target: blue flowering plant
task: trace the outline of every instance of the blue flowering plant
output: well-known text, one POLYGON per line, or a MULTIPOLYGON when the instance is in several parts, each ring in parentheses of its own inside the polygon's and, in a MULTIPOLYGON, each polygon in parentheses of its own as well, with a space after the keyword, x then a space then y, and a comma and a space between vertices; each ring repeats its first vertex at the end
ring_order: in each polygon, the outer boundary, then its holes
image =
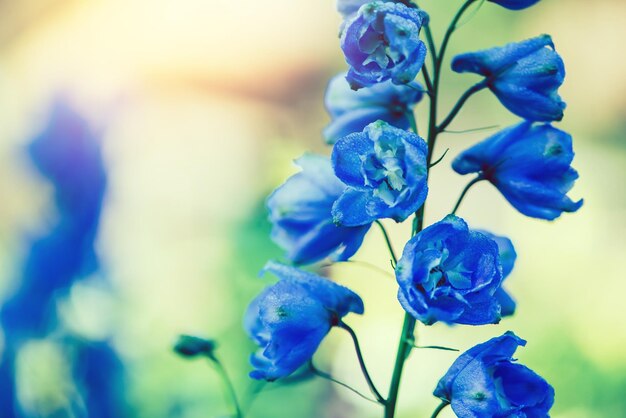
MULTIPOLYGON (((474 184, 483 181, 490 182, 515 209, 525 216, 552 221, 565 212, 576 212, 583 203, 567 196, 579 174, 571 166, 574 155, 571 135, 552 125, 563 118, 565 105, 558 92, 565 78, 564 63, 548 35, 452 57, 451 68, 455 73, 474 73, 481 78, 467 89, 444 117, 438 114, 445 54, 463 16, 482 7, 499 7, 515 11, 530 8, 540 0, 466 0, 454 15, 438 45, 430 27, 432 17, 411 0, 380 1, 338 0, 337 7, 344 19, 340 28, 340 43, 348 69, 331 79, 324 99, 331 121, 322 132, 331 157, 306 154, 295 162, 301 169, 267 198, 273 240, 284 250, 288 265, 270 261, 264 270, 279 278, 252 301, 245 314, 245 329, 258 348, 251 356, 251 379, 286 382, 299 376, 318 376, 346 386, 312 364, 319 346, 334 327, 347 331, 354 344, 356 357, 371 396, 360 394, 378 404, 383 418, 395 417, 403 370, 416 343, 416 323, 479 326, 494 324, 514 314, 518 301, 502 287, 514 268, 517 254, 510 238, 474 228, 456 213, 474 184), (364 303, 356 293, 313 272, 322 260, 330 263, 346 261, 356 254, 374 223, 381 229, 397 284, 397 306, 406 311, 386 393, 381 392, 369 374, 356 332, 347 324, 354 314, 364 314, 364 303), (451 162, 454 172, 474 175, 447 213, 437 215, 429 225, 425 220, 429 174, 446 157, 432 158, 438 140, 473 95, 488 88, 506 109, 523 120, 466 149, 451 162), (398 258, 383 222, 384 218, 410 226, 411 236, 398 258), (423 112, 428 125, 418 131, 415 112, 423 112)), ((547 417, 554 401, 554 389, 541 376, 512 358, 517 347, 526 343, 511 331, 467 350, 450 366, 433 393, 442 402, 434 409, 433 418, 448 406, 460 418, 523 417, 547 417)), ((232 390, 237 418, 244 416, 232 390)), ((211 344, 211 359, 217 361, 211 344)))

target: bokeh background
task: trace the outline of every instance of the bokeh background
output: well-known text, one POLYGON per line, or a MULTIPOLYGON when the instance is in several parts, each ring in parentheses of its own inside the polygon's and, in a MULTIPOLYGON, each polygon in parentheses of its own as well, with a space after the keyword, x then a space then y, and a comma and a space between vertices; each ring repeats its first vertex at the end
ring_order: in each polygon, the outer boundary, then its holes
MULTIPOLYGON (((70 406, 80 391, 68 373, 75 359, 56 336, 62 332, 109 344, 122 361, 124 373, 124 407, 129 417, 212 417, 229 415, 217 377, 207 362, 182 360, 170 350, 178 333, 191 333, 217 339, 219 353, 243 398, 258 390, 247 377, 249 353, 254 349, 240 327, 244 307, 270 279, 256 276, 268 258, 281 259, 281 252, 269 241, 264 198, 297 168, 290 162, 307 150, 329 154, 319 132, 328 121, 322 104, 327 79, 346 68, 336 38, 340 21, 333 0, 155 0, 0 0, 0 294, 6 301, 18 287, 30 237, 53 224, 55 210, 49 183, 33 166, 25 147, 46 126, 54 98, 60 94, 98 130, 108 181, 96 244, 101 269, 81 279, 54 301, 60 316, 54 333, 25 341, 19 364, 17 396, 27 416, 79 416, 70 406)), ((511 12, 487 2, 455 35, 449 55, 550 33, 569 71, 561 92, 569 107, 560 128, 573 134, 579 180, 570 195, 586 199, 581 210, 550 223, 520 216, 489 184, 477 184, 459 210, 471 225, 513 238, 519 261, 506 286, 518 301, 518 314, 494 327, 418 326, 419 342, 464 349, 510 329, 529 341, 517 357, 552 383, 557 393, 553 414, 555 418, 626 417, 626 316, 624 263, 626 255, 626 94, 624 49, 626 4, 623 0, 545 0, 525 11, 511 12)), ((357 261, 366 261, 389 271, 385 247, 378 230, 373 229, 352 262, 323 270, 364 297, 367 315, 346 318, 358 332, 372 376, 385 391, 390 377, 403 313, 396 300, 394 278, 357 261)), ((380 417, 379 408, 324 380, 313 380, 294 385, 265 385, 250 408, 248 418, 317 417, 380 417)), ((457 354, 433 350, 415 350, 408 362, 400 396, 399 417, 428 417, 438 402, 430 393, 457 354)), ((451 148, 445 160, 433 170, 426 223, 437 221, 450 210, 467 179, 452 173, 448 163, 460 151, 493 131, 441 135, 435 155, 451 148)), ((319 367, 365 391, 348 335, 334 330, 315 357, 319 367)), ((450 129, 506 126, 516 121, 488 91, 472 98, 450 129)), ((423 0, 420 5, 430 12, 436 40, 460 3, 456 0, 423 0)), ((476 78, 447 72, 443 78, 442 114, 476 78)), ((398 250, 409 237, 410 225, 386 222, 398 250)), ((418 121, 425 119, 426 107, 417 106, 418 121)), ((0 404, 0 416, 12 416, 0 404)))

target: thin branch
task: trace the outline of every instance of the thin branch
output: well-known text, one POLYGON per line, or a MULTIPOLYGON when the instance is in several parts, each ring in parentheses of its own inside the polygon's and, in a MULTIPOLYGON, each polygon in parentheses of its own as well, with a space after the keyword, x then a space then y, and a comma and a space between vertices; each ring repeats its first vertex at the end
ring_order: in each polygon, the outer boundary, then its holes
POLYGON ((443 409, 448 405, 449 405, 449 402, 446 401, 442 401, 440 405, 435 409, 431 417, 432 418, 436 418, 443 409))
POLYGON ((433 345, 427 346, 423 346, 413 345, 413 348, 420 349, 435 349, 444 351, 448 351, 459 352, 460 350, 453 348, 446 347, 442 346, 433 345))
POLYGON ((350 335, 353 341, 358 361, 363 374, 366 381, 371 392, 375 397, 380 404, 385 405, 386 401, 377 389, 367 370, 361 350, 359 342, 355 332, 352 328, 343 322, 340 322, 338 326, 347 331, 350 335))
POLYGON ((242 410, 238 401, 235 389, 233 384, 221 362, 215 357, 210 360, 215 366, 216 370, 220 375, 224 384, 224 386, 230 397, 236 412, 235 415, 236 418, 243 418, 242 410))
POLYGON ((483 177, 479 175, 479 176, 475 178, 468 183, 463 190, 452 211, 451 214, 456 214, 456 213, 459 208, 462 201, 469 190, 473 185, 482 180, 484 180, 484 177, 483 177))
POLYGON ((472 95, 481 90, 487 87, 485 79, 469 88, 459 99, 447 117, 438 125, 436 129, 437 133, 441 133, 446 129, 456 116, 462 108, 465 103, 472 95))
POLYGON ((374 403, 379 404, 378 401, 365 395, 347 384, 340 381, 332 377, 330 374, 323 372, 316 368, 312 361, 310 361, 309 366, 312 373, 317 376, 339 385, 351 391, 360 397, 366 400, 374 403))
POLYGON ((374 222, 380 227, 390 254, 395 265, 396 263, 397 265, 397 258, 394 251, 390 238, 383 224, 378 219, 374 222))
POLYGON ((453 134, 462 134, 466 133, 477 132, 487 130, 496 129, 500 127, 500 125, 491 125, 489 126, 482 127, 476 128, 472 128, 464 130, 447 130, 447 129, 441 132, 443 132, 453 134))
POLYGON ((431 168, 433 167, 442 161, 448 152, 449 150, 449 148, 447 148, 444 152, 440 158, 439 158, 434 162, 429 165, 429 168, 431 168))
POLYGON ((395 278, 395 276, 388 271, 380 267, 366 261, 358 260, 348 260, 344 261, 337 261, 333 263, 321 266, 321 268, 327 268, 337 264, 349 264, 360 265, 363 267, 368 268, 381 274, 385 275, 389 277, 395 278))

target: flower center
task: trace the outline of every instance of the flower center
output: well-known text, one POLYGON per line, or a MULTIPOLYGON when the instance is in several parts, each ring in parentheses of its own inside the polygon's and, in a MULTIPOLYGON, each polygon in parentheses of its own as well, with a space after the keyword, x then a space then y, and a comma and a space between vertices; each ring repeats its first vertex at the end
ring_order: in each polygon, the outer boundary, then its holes
POLYGON ((405 176, 406 172, 406 168, 404 162, 405 149, 403 144, 398 140, 391 139, 376 141, 374 148, 374 152, 366 156, 363 162, 362 168, 366 186, 374 188, 374 195, 383 200, 386 204, 391 205, 395 204, 407 184, 405 176))

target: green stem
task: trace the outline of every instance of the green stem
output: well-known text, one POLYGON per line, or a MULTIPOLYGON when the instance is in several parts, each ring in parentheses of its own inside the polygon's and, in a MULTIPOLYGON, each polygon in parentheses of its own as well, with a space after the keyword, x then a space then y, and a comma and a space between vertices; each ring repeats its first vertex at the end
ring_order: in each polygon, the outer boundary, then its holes
POLYGON ((215 357, 211 359, 211 360, 215 366, 216 370, 220 376, 223 383, 226 391, 230 397, 234 408, 236 412, 235 413, 235 418, 243 418, 243 413, 237 398, 236 392, 234 386, 221 362, 215 357))
POLYGON ((387 402, 385 406, 385 418, 394 418, 396 406, 401 378, 405 362, 410 352, 413 344, 408 341, 414 341, 414 332, 416 321, 410 314, 406 313, 404 319, 401 337, 396 356, 396 359, 388 396, 387 402))
POLYGON ((455 215, 460 206, 461 203, 467 193, 472 186, 478 182, 485 179, 481 176, 478 176, 472 180, 467 184, 463 190, 452 211, 451 214, 455 215))
POLYGON ((459 99, 447 117, 441 123, 436 129, 437 133, 441 133, 446 129, 456 116, 459 112, 465 103, 472 95, 481 90, 487 87, 487 82, 484 80, 469 88, 459 99))
POLYGON ((443 409, 448 405, 449 405, 449 402, 445 401, 442 401, 440 405, 436 408, 431 416, 431 418, 436 418, 443 409))
POLYGON ((380 403, 378 401, 367 396, 355 389, 349 385, 334 378, 329 374, 319 370, 315 366, 311 360, 309 364, 310 371, 315 375, 345 388, 351 391, 356 394, 360 397, 371 402, 376 403, 380 403))
POLYGON ((452 20, 445 34, 439 51, 437 55, 436 68, 436 73, 440 74, 441 67, 443 62, 443 58, 445 54, 450 39, 457 27, 458 23, 462 16, 465 12, 476 0, 467 0, 458 11, 452 20))
POLYGON ((425 64, 422 68, 422 73, 427 90, 428 95, 432 95, 433 87, 432 80, 430 76, 429 72, 425 64))
MULTIPOLYGON (((441 76, 441 66, 449 40, 463 14, 475 0, 467 0, 454 17, 444 37, 439 53, 435 53, 436 49, 433 41, 432 34, 428 25, 423 26, 429 48, 433 51, 431 55, 434 59, 434 65, 432 79, 428 76, 428 72, 423 72, 431 83, 430 94, 429 123, 427 141, 428 148, 427 163, 427 170, 430 169, 435 144, 437 136, 440 132, 437 128, 437 108, 439 84, 441 76)), ((385 409, 385 418, 394 418, 400 383, 404 365, 414 345, 416 319, 406 312, 400 339, 385 409)), ((412 232, 412 237, 423 229, 425 204, 416 212, 412 232)))
POLYGON ((364 376, 368 386, 371 392, 375 397, 377 402, 385 406, 386 401, 377 389, 366 367, 364 359, 361 351, 359 342, 356 334, 352 328, 343 322, 340 321, 338 325, 341 328, 347 331, 351 337, 353 341, 356 353, 361 370, 364 376))
POLYGON ((394 264, 395 266, 397 263, 397 258, 396 256, 392 245, 388 234, 383 224, 378 220, 374 221, 380 228, 384 237, 385 241, 394 264))

